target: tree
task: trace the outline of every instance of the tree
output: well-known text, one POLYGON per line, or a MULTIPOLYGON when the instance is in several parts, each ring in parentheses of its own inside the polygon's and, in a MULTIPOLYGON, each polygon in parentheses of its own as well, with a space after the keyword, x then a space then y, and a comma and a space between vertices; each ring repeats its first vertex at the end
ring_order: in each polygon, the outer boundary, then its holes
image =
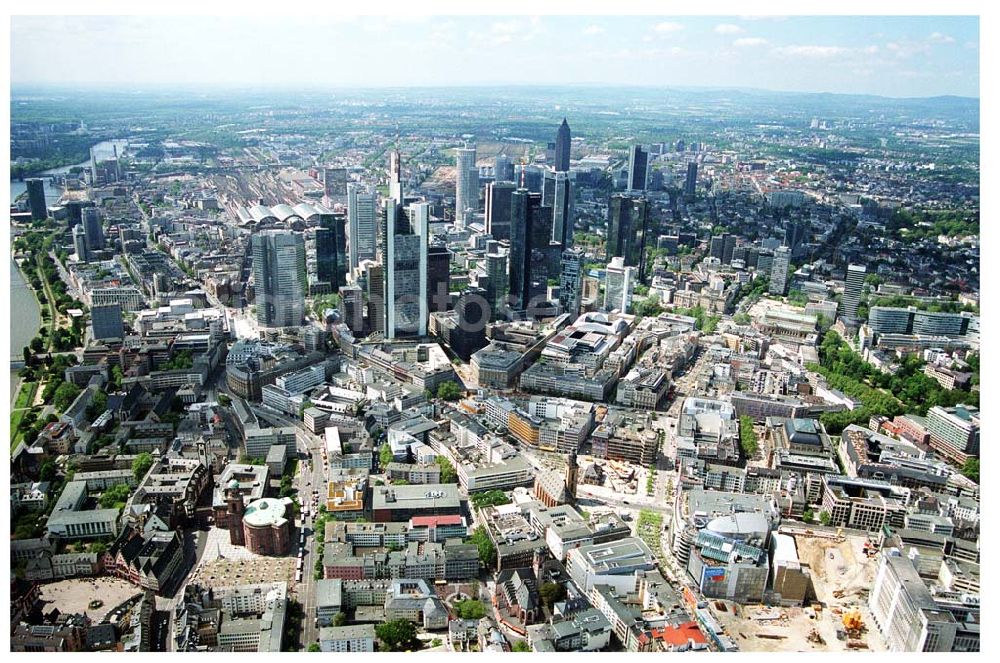
POLYGON ((68 382, 64 382, 58 386, 52 397, 52 404, 58 411, 63 412, 71 405, 81 392, 80 388, 73 384, 68 382))
POLYGON ((89 406, 88 406, 86 415, 88 420, 92 422, 106 410, 108 401, 108 397, 106 393, 102 391, 98 391, 93 397, 89 406))
POLYGON ((152 456, 147 452, 143 452, 134 459, 132 466, 133 475, 137 481, 141 481, 149 470, 153 463, 152 456))
POLYGON ((656 294, 652 294, 644 299, 633 303, 633 313, 639 317, 649 317, 659 315, 663 310, 660 304, 660 297, 656 294))
POLYGON ((434 460, 441 469, 440 483, 457 483, 458 481, 457 473, 455 469, 446 457, 442 456, 439 456, 434 460))
POLYGON ((56 476, 56 467, 53 461, 46 461, 41 466, 39 472, 39 479, 42 481, 50 481, 56 476))
POLYGON ((307 649, 308 652, 320 652, 321 648, 319 644, 314 642, 310 643, 307 649))
POLYGON ((566 589, 562 584, 551 582, 543 584, 539 590, 539 594, 544 606, 551 608, 553 604, 562 600, 566 595, 566 589))
POLYGON ((35 353, 41 353, 44 349, 44 343, 43 339, 39 336, 35 336, 30 342, 30 349, 35 353))
POLYGON ((467 619, 476 620, 480 619, 486 615, 486 609, 482 602, 472 599, 466 599, 455 603, 454 606, 458 615, 463 619, 467 619))
POLYGON ((814 518, 814 513, 810 508, 806 508, 803 513, 802 520, 805 522, 813 522, 814 518))
POLYGON ((438 386, 437 397, 447 401, 454 401, 459 399, 462 394, 462 390, 455 381, 447 381, 438 386))
POLYGON ((398 619, 376 625, 376 634, 380 644, 380 651, 399 652, 416 650, 420 648, 416 627, 412 622, 404 619, 398 619))
POLYGON ((107 509, 113 508, 117 503, 123 503, 128 499, 130 492, 130 487, 126 484, 117 484, 104 491, 99 500, 100 506, 107 509))
POLYGON ((384 470, 389 463, 393 462, 394 457, 390 446, 388 443, 384 443, 380 449, 380 453, 379 457, 380 463, 381 468, 384 470))
POLYGON ((469 540, 469 542, 477 546, 481 563, 487 568, 491 568, 495 567, 496 559, 496 550, 485 528, 486 527, 480 526, 473 533, 469 540))
POLYGON ((488 506, 497 506, 510 503, 511 499, 503 490, 491 490, 483 492, 471 494, 469 499, 476 508, 482 508, 488 506))
POLYGON ((217 402, 222 406, 229 406, 231 403, 231 399, 225 394, 219 393, 217 397, 217 402))
POLYGON ((826 511, 820 511, 819 518, 822 525, 827 526, 831 523, 831 518, 830 514, 826 511))
POLYGON ((121 387, 124 376, 121 366, 116 364, 112 367, 111 372, 111 383, 114 385, 115 389, 120 389, 121 387))
POLYGON ((342 612, 339 612, 333 617, 332 622, 333 626, 338 627, 345 625, 347 618, 346 614, 342 612))
POLYGON ((752 457, 756 454, 758 447, 757 436, 753 428, 753 418, 747 415, 742 415, 739 420, 740 434, 740 439, 741 447, 745 454, 748 458, 752 457))
POLYGON ((970 479, 978 484, 980 481, 980 460, 977 458, 968 458, 961 471, 963 475, 970 479))
POLYGON ((521 640, 514 643, 512 647, 512 652, 532 652, 530 645, 525 641, 521 640))

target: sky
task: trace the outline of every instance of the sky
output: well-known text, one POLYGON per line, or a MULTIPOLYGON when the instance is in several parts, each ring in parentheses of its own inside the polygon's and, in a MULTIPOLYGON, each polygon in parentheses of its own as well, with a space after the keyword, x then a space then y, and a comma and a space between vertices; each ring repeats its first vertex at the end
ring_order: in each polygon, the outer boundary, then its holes
POLYGON ((919 97, 942 95, 979 96, 979 18, 935 16, 664 17, 620 16, 286 16, 133 16, 11 16, 11 86, 107 84, 145 86, 161 85, 287 87, 343 87, 598 84, 727 87, 919 97))

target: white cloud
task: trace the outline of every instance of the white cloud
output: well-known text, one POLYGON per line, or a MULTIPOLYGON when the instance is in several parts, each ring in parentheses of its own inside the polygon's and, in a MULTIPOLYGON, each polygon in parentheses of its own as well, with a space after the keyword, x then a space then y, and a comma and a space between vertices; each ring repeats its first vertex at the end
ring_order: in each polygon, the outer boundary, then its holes
POLYGON ((930 45, 926 43, 903 41, 889 42, 884 47, 898 59, 907 59, 917 54, 928 53, 931 49, 930 45))
POLYGON ((767 39, 756 37, 749 37, 745 38, 734 39, 733 46, 738 47, 754 47, 766 45, 769 43, 767 39))
POLYGON ((851 51, 847 48, 834 46, 806 45, 795 45, 774 48, 772 52, 778 55, 788 57, 803 57, 808 58, 825 59, 845 55, 851 51))
POLYGON ((660 34, 668 34, 680 31, 684 29, 684 26, 675 22, 661 22, 653 27, 654 31, 660 34))
POLYGON ((714 31, 715 33, 725 35, 738 34, 744 32, 744 29, 737 25, 733 24, 720 24, 715 26, 714 31))
POLYGON ((493 23, 490 27, 490 32, 494 34, 512 34, 518 30, 518 23, 511 21, 499 22, 493 23))
POLYGON ((601 34, 605 32, 605 29, 599 26, 595 25, 591 25, 583 30, 583 35, 588 36, 593 36, 601 34))
POLYGON ((943 34, 939 32, 934 32, 928 37, 928 41, 935 43, 954 43, 955 39, 949 35, 943 34))

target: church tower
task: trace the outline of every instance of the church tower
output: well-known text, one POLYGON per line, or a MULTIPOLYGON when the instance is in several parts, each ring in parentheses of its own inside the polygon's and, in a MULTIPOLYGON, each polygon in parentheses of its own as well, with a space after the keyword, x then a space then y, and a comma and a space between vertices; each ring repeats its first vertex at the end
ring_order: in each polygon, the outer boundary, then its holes
POLYGON ((568 500, 570 504, 575 504, 578 478, 578 472, 577 455, 575 451, 569 455, 568 459, 566 475, 566 491, 568 500))
POLYGON ((230 536, 230 544, 235 545, 244 546, 245 542, 243 525, 244 503, 243 496, 240 490, 239 483, 236 479, 233 479, 226 488, 224 494, 228 509, 228 525, 230 536))

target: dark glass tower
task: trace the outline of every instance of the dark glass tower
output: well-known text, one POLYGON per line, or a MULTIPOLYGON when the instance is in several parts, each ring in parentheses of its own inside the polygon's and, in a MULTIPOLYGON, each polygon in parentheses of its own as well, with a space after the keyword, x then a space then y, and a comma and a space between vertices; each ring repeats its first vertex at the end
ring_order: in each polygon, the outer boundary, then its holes
POLYGON ((537 282, 534 288, 532 283, 540 278, 543 292, 547 279, 547 273, 545 269, 545 258, 551 234, 552 208, 542 205, 542 197, 540 193, 532 193, 523 188, 513 192, 511 204, 511 245, 509 263, 509 294, 516 299, 517 306, 523 308, 538 291, 537 282))
POLYGON ((608 236, 606 258, 609 262, 615 256, 623 257, 625 266, 638 266, 640 280, 645 279, 646 245, 649 222, 649 210, 648 201, 643 197, 637 197, 618 194, 612 196, 609 207, 608 236))
POLYGON ((511 209, 511 197, 517 186, 511 182, 495 182, 488 185, 486 189, 486 231, 496 240, 510 239, 511 209))
POLYGON ((558 172, 566 172, 569 170, 571 137, 571 130, 565 117, 557 132, 555 147, 554 169, 558 172))
POLYGON ((696 162, 688 162, 684 191, 686 196, 691 197, 695 196, 696 188, 698 166, 696 162))
POLYGON ((43 179, 34 178, 26 180, 27 190, 30 210, 33 220, 43 220, 47 218, 47 209, 44 191, 44 183, 43 179))
POLYGON ((342 215, 331 213, 322 213, 320 217, 320 226, 316 231, 316 262, 317 280, 330 283, 331 288, 334 292, 346 284, 347 258, 347 248, 345 228, 347 219, 342 215))
POLYGON ((428 310, 432 312, 442 312, 447 310, 448 296, 450 288, 450 253, 445 245, 429 245, 427 258, 428 310))
POLYGON ((648 162, 648 152, 639 145, 634 145, 630 151, 628 179, 628 189, 632 190, 641 191, 646 189, 648 162))

